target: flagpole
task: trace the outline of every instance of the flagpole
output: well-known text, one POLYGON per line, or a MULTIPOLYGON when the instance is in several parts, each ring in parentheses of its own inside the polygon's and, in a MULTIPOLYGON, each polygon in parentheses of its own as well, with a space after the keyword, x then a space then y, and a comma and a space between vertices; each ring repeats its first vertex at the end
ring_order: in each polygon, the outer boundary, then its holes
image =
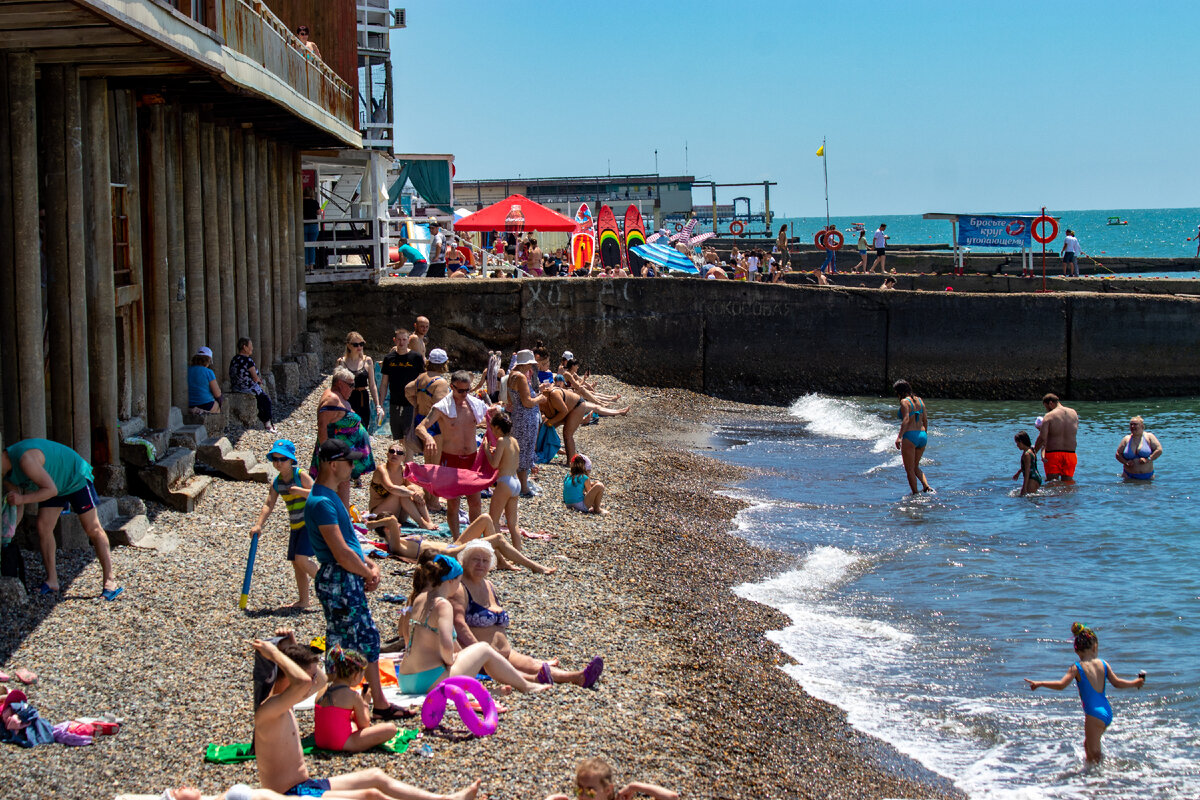
POLYGON ((825 151, 825 147, 826 141, 824 136, 823 138, 822 149, 822 155, 824 172, 825 186, 826 217, 827 227, 828 228, 830 218, 829 209, 828 181, 827 160, 827 155, 825 151))

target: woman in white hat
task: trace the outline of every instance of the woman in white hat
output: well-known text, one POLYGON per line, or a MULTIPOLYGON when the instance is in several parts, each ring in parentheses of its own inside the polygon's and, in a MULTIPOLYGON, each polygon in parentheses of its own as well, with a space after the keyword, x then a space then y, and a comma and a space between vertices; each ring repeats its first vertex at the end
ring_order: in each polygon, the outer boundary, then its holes
POLYGON ((508 376, 505 399, 507 408, 512 420, 512 434, 520 448, 517 476, 520 483, 520 495, 531 496, 528 477, 535 462, 537 435, 540 423, 540 407, 545 400, 532 391, 536 363, 536 359, 531 349, 517 351, 514 365, 508 376))
POLYGON ((211 367, 212 361, 212 350, 206 346, 201 346, 192 358, 187 372, 188 390, 188 404, 190 409, 206 412, 215 412, 220 410, 222 394, 220 386, 211 367))

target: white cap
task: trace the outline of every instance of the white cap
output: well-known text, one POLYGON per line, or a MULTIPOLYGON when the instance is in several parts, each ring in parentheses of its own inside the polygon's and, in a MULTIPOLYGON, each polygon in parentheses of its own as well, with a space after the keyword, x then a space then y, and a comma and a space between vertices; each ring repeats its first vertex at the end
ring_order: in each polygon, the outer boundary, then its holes
POLYGON ((568 350, 563 352, 562 356, 562 360, 571 360, 575 358, 572 352, 568 350))
POLYGON ((444 364, 448 362, 448 357, 446 353, 443 349, 438 348, 430 351, 428 358, 429 362, 433 364, 444 364))
POLYGON ((202 346, 198 348, 196 355, 200 355, 205 356, 211 358, 214 352, 207 346, 202 346))

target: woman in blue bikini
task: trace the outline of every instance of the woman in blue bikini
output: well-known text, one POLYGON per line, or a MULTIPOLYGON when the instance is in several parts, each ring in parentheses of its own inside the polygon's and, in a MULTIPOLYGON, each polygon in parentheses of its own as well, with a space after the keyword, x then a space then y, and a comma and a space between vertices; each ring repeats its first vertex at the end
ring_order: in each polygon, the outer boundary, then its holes
POLYGON ((1135 416, 1130 421, 1130 433, 1121 440, 1116 452, 1116 458, 1123 466, 1123 478, 1131 480, 1151 480, 1154 476, 1154 462, 1163 452, 1160 442, 1153 434, 1146 431, 1142 416, 1135 416))
POLYGON ((926 448, 928 423, 925 406, 921 398, 913 394, 910 384, 902 379, 895 382, 893 387, 900 402, 900 406, 897 415, 901 423, 895 443, 896 448, 900 450, 911 491, 914 495, 921 491, 929 492, 933 491, 920 467, 920 461, 926 448))
POLYGON ((1102 760, 1101 737, 1112 721, 1113 715, 1111 706, 1105 695, 1105 678, 1116 688, 1141 688, 1145 682, 1145 676, 1143 672, 1134 680, 1121 679, 1114 673, 1106 662, 1098 658, 1098 638, 1092 630, 1081 623, 1074 622, 1071 629, 1074 636, 1074 649, 1078 659, 1059 681, 1037 681, 1025 679, 1031 691, 1041 687, 1063 690, 1075 680, 1085 715, 1085 760, 1092 764, 1102 760))
POLYGON ((484 669, 494 680, 523 692, 537 692, 551 689, 552 685, 528 681, 501 655, 488 643, 478 642, 455 652, 456 633, 453 622, 453 608, 448 598, 459 590, 463 571, 458 561, 451 556, 422 552, 413 579, 414 587, 405 616, 409 623, 406 651, 396 671, 400 690, 408 694, 425 694, 435 685, 450 676, 474 676, 484 669))

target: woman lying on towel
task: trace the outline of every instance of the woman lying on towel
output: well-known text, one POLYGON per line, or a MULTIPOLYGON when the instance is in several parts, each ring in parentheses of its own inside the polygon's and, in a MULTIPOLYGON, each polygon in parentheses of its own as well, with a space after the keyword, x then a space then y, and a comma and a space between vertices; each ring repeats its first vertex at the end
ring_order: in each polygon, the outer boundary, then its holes
POLYGON ((488 573, 497 565, 497 557, 488 539, 477 539, 466 544, 457 555, 463 570, 460 588, 449 597, 454 609, 454 624, 459 644, 464 647, 477 642, 487 642, 525 677, 544 684, 559 683, 572 683, 589 689, 598 681, 603 668, 603 659, 595 656, 583 670, 569 671, 558 668, 559 660, 541 661, 514 650, 506 636, 506 631, 510 623, 509 612, 501 606, 495 587, 488 578, 488 573))
POLYGON ((421 554, 413 579, 413 589, 409 606, 405 611, 408 627, 406 652, 396 670, 400 691, 409 694, 424 694, 444 679, 451 676, 474 676, 484 669, 497 682, 524 692, 537 692, 550 689, 550 685, 530 682, 490 645, 484 642, 476 642, 456 652, 452 605, 447 598, 459 590, 462 566, 452 557, 430 551, 421 554))
POLYGON ((487 514, 480 514, 461 534, 456 542, 432 539, 423 539, 419 536, 405 536, 399 524, 394 517, 385 517, 368 522, 368 528, 383 531, 391 555, 416 561, 423 553, 443 554, 454 557, 463 550, 468 542, 481 539, 488 542, 501 556, 501 568, 516 571, 522 566, 537 574, 553 574, 557 568, 544 566, 526 556, 498 533, 492 520, 487 514))

